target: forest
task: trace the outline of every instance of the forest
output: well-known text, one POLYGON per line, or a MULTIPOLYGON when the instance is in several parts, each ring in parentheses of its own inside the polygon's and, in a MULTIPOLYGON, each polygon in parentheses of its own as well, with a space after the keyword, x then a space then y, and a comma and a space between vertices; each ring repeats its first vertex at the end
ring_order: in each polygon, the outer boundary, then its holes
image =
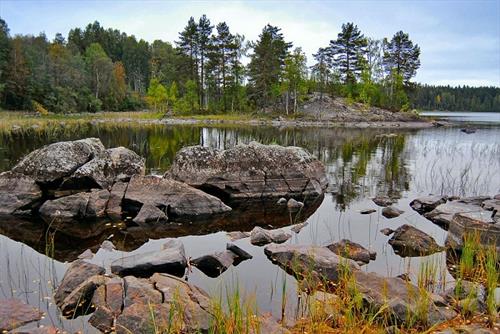
POLYGON ((346 98, 348 102, 354 101, 398 111, 419 110, 500 111, 500 87, 457 87, 421 85, 411 81, 420 66, 420 47, 411 40, 408 33, 399 30, 390 38, 379 40, 366 37, 354 23, 343 24, 338 35, 313 55, 314 65, 308 66, 307 56, 300 47, 287 42, 280 28, 267 24, 256 41, 247 41, 243 35, 233 33, 225 22, 214 24, 204 15, 198 19, 191 17, 175 42, 156 40, 151 43, 115 29, 102 27, 97 21, 84 27, 70 30, 66 39, 60 32, 51 40, 44 34, 11 36, 7 23, 0 18, 0 108, 7 110, 31 110, 42 114, 133 110, 150 109, 178 114, 269 111, 290 114, 300 112, 300 107, 312 93, 346 98))

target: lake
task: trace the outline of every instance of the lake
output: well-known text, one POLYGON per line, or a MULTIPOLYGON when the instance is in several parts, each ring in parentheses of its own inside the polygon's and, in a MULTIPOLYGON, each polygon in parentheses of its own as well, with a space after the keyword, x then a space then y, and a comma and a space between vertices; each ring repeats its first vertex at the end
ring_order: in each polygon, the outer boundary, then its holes
MULTIPOLYGON (((177 151, 185 146, 198 144, 211 147, 226 148, 242 143, 256 141, 266 144, 294 145, 306 148, 325 164, 330 183, 327 194, 306 213, 308 225, 290 239, 288 243, 325 245, 343 239, 349 239, 377 252, 377 258, 361 268, 388 276, 394 276, 407 272, 414 278, 422 262, 438 264, 443 284, 453 279, 447 269, 445 252, 425 257, 402 258, 395 253, 380 230, 387 227, 394 229, 403 224, 410 224, 432 235, 441 246, 445 242, 446 232, 409 208, 409 202, 419 196, 433 194, 468 196, 500 193, 500 127, 497 114, 475 115, 431 115, 459 121, 472 121, 478 130, 472 134, 465 134, 458 128, 432 128, 417 130, 398 130, 334 128, 330 129, 312 128, 293 129, 268 127, 223 127, 211 128, 196 126, 130 125, 111 126, 97 123, 73 128, 63 126, 57 129, 36 128, 0 135, 0 171, 8 170, 25 154, 48 143, 98 136, 106 147, 126 146, 146 158, 147 173, 162 174, 168 169, 177 151), (371 198, 377 195, 386 195, 399 199, 395 206, 405 211, 399 218, 385 219, 371 198), (373 215, 361 215, 360 210, 372 208, 378 210, 373 215)), ((0 298, 13 297, 22 299, 46 312, 42 324, 52 324, 70 331, 81 330, 86 333, 95 333, 95 329, 86 323, 88 316, 71 320, 63 319, 52 300, 53 289, 62 278, 69 263, 88 248, 97 253, 93 261, 108 267, 112 260, 125 255, 160 249, 166 237, 179 237, 184 244, 187 255, 193 258, 224 249, 229 240, 225 231, 251 230, 255 225, 281 227, 290 232, 289 225, 302 219, 294 216, 276 217, 266 208, 256 207, 248 213, 251 219, 232 219, 195 225, 184 223, 161 233, 151 233, 113 225, 105 234, 85 239, 55 231, 54 244, 46 241, 54 236, 41 222, 0 220, 0 298), (106 238, 114 242, 117 251, 98 249, 106 238)), ((195 268, 187 274, 187 280, 215 296, 237 285, 247 294, 247 298, 255 298, 260 312, 271 311, 279 317, 282 302, 282 289, 289 299, 286 309, 287 314, 295 315, 297 304, 295 279, 270 262, 263 253, 263 247, 252 246, 247 238, 234 242, 255 257, 232 267, 217 278, 210 278, 195 268)))

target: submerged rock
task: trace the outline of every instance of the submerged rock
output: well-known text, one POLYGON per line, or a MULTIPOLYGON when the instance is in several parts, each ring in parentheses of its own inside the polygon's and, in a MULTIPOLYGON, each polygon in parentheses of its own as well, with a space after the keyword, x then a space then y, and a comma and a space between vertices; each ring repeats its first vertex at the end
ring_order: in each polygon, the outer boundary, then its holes
POLYGON ((395 218, 401 215, 401 214, 405 212, 393 206, 387 206, 389 207, 384 207, 382 210, 382 215, 388 219, 395 218))
POLYGON ((250 237, 251 233, 249 232, 234 231, 232 232, 227 232, 227 234, 231 240, 232 241, 233 241, 245 238, 250 237))
POLYGON ((389 206, 397 202, 397 200, 390 198, 386 196, 378 196, 372 199, 372 201, 377 205, 383 207, 389 206))
POLYGON ((161 210, 157 207, 153 205, 146 203, 141 208, 138 214, 133 220, 136 224, 141 225, 147 224, 162 223, 167 222, 168 218, 164 211, 161 210))
POLYGON ((424 256, 432 254, 443 250, 443 247, 439 246, 431 236, 420 230, 410 225, 405 224, 396 229, 393 235, 389 241, 389 243, 393 248, 397 254, 403 257, 424 256))
POLYGON ((359 264, 361 263, 366 264, 370 262, 370 260, 375 260, 376 256, 376 252, 372 252, 368 250, 359 244, 346 239, 344 239, 336 243, 326 246, 329 249, 336 254, 343 257, 351 259, 355 261, 359 264))
POLYGON ((202 189, 219 197, 232 199, 245 198, 302 196, 316 196, 324 193, 328 183, 323 164, 302 148, 296 147, 284 147, 276 145, 264 145, 253 142, 248 145, 239 145, 226 150, 197 146, 183 148, 177 154, 170 170, 166 175, 195 187, 202 189))
POLYGON ((0 299, 0 332, 5 333, 11 330, 32 322, 37 321, 41 319, 43 314, 40 310, 21 301, 16 299, 0 299))
POLYGON ((31 210, 33 206, 41 200, 42 195, 42 191, 36 183, 35 180, 28 176, 13 172, 5 172, 0 174, 0 215, 14 214, 20 211, 27 210, 31 210))
POLYGON ((388 236, 394 233, 394 230, 390 228, 385 228, 381 230, 380 231, 380 232, 387 236, 388 236))
POLYGON ((250 232, 250 242, 255 245, 260 246, 265 245, 271 243, 283 243, 287 241, 287 240, 291 238, 290 234, 286 233, 282 230, 267 230, 257 226, 250 232))
POLYGON ((448 197, 444 196, 434 195, 429 195, 431 196, 426 196, 418 198, 410 202, 410 207, 414 208, 413 209, 421 214, 426 213, 435 209, 438 205, 446 203, 448 197))
POLYGON ((178 216, 199 216, 229 212, 231 208, 224 204, 221 200, 202 191, 189 186, 188 185, 174 180, 161 178, 153 176, 135 176, 131 178, 124 196, 123 203, 127 208, 125 209, 134 211, 146 204, 154 206, 165 212, 169 215, 178 216))
POLYGON ((111 269, 112 273, 122 276, 126 276, 131 275, 139 277, 148 277, 157 272, 172 274, 178 276, 183 276, 187 265, 187 260, 185 254, 184 247, 180 241, 172 239, 168 244, 167 247, 159 251, 154 251, 132 255, 117 259, 111 263, 111 269))

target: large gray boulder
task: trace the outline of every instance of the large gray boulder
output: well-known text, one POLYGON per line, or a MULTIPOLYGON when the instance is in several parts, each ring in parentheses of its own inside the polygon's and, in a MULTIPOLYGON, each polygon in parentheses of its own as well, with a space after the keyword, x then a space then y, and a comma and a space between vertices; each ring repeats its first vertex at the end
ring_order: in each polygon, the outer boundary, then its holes
POLYGON ((144 175, 145 171, 145 160, 134 152, 124 147, 119 147, 102 151, 95 155, 93 159, 80 167, 70 176, 65 179, 61 186, 64 189, 100 188, 105 189, 109 189, 116 181, 128 181, 133 175, 144 175))
POLYGON ((424 256, 432 254, 443 250, 430 235, 408 224, 404 224, 395 230, 389 242, 397 254, 403 257, 424 256))
POLYGON ((203 189, 221 198, 228 198, 233 199, 248 198, 296 196, 316 196, 323 193, 327 187, 328 183, 323 164, 304 149, 297 147, 284 147, 276 145, 264 145, 253 142, 248 145, 239 145, 226 150, 197 146, 183 148, 177 154, 169 171, 166 176, 186 183, 192 186, 203 189))
POLYGON ((33 151, 26 156, 17 164, 13 168, 11 171, 29 176, 37 182, 41 184, 50 184, 55 182, 59 182, 65 177, 69 176, 82 166, 91 160, 97 155, 105 150, 100 140, 96 138, 88 138, 82 140, 54 143, 33 151))
POLYGON ((145 204, 149 204, 157 207, 169 215, 178 216, 202 216, 227 212, 232 209, 224 204, 220 199, 188 185, 174 180, 161 178, 153 176, 133 176, 129 183, 123 199, 122 206, 129 206, 125 209, 132 211, 137 210, 145 204))
POLYGON ((157 272, 172 274, 178 276, 183 276, 187 265, 187 259, 185 254, 184 247, 180 241, 174 239, 170 239, 162 250, 143 253, 123 257, 116 260, 111 263, 111 269, 112 273, 122 276, 126 276, 131 275, 139 277, 148 277, 157 272))
POLYGON ((20 211, 29 210, 42 198, 42 191, 32 178, 15 172, 5 172, 0 174, 0 214, 13 214, 20 211))

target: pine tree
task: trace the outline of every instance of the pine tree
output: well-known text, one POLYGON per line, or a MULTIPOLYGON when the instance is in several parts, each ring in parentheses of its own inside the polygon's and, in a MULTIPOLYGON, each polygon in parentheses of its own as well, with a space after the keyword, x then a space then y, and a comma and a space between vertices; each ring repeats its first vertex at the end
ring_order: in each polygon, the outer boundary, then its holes
POLYGON ((197 33, 198 41, 199 58, 200 74, 200 82, 199 86, 200 94, 200 105, 206 109, 208 104, 208 100, 206 94, 206 79, 205 66, 207 59, 207 55, 211 46, 210 39, 213 27, 210 22, 206 15, 202 15, 202 16, 199 20, 197 33))
POLYGON ((317 84, 317 89, 319 89, 320 95, 320 101, 323 101, 323 94, 325 93, 328 82, 329 77, 331 73, 328 62, 328 50, 325 48, 319 48, 316 54, 313 54, 313 58, 316 60, 316 64, 311 67, 313 77, 317 84))
POLYGON ((409 35, 399 30, 392 38, 390 42, 386 39, 384 39, 384 47, 385 51, 383 60, 386 71, 390 76, 393 71, 398 75, 402 76, 405 83, 409 83, 410 79, 416 74, 416 70, 420 67, 420 62, 419 58, 420 54, 420 48, 417 44, 413 46, 413 42, 409 39, 409 35))
POLYGON ((259 36, 259 40, 253 44, 254 52, 250 57, 251 59, 248 68, 249 80, 252 91, 252 98, 257 106, 262 107, 268 106, 274 102, 274 97, 278 96, 275 91, 279 90, 279 86, 283 73, 286 57, 289 49, 293 44, 285 42, 283 35, 280 28, 268 24, 264 28, 262 32, 259 36))
POLYGON ((182 32, 179 33, 179 41, 176 42, 177 46, 181 52, 189 57, 190 77, 187 79, 198 81, 198 62, 197 62, 199 50, 198 47, 198 26, 193 17, 190 17, 187 25, 182 32))
POLYGON ((335 41, 331 39, 329 49, 333 64, 339 71, 344 82, 348 84, 353 84, 359 76, 365 63, 364 55, 366 54, 367 40, 360 31, 357 26, 352 23, 347 23, 342 25, 342 30, 335 41))

